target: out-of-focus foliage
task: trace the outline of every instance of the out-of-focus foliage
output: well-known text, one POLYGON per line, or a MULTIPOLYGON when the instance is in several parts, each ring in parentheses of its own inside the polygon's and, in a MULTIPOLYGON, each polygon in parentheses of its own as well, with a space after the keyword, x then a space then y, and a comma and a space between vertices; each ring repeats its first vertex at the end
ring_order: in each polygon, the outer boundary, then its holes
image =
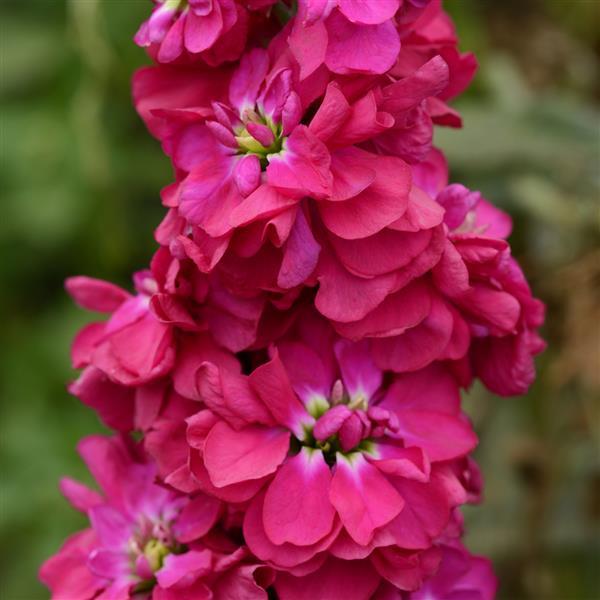
MULTIPOLYGON (((476 51, 482 67, 473 87, 458 104, 465 120, 464 131, 440 131, 436 140, 449 155, 453 180, 477 189, 512 213, 515 222, 514 253, 521 260, 535 290, 548 303, 547 351, 539 361, 540 379, 526 398, 499 400, 476 387, 466 400, 483 442, 476 453, 487 480, 486 504, 467 510, 468 540, 474 550, 492 555, 502 581, 500 597, 509 600, 600 599, 600 437, 600 333, 600 267, 599 232, 600 122, 597 110, 600 3, 595 0, 447 0, 462 38, 462 48, 476 51)), ((81 436, 103 430, 92 413, 65 392, 65 381, 73 377, 68 360, 69 339, 89 317, 72 306, 61 288, 66 275, 83 273, 127 284, 130 272, 145 265, 154 247, 151 232, 162 214, 157 191, 171 179, 168 163, 131 108, 129 84, 132 71, 147 60, 130 39, 151 5, 144 0, 4 0, 0 3, 2 216, 0 223, 3 333, 0 361, 1 492, 0 499, 0 595, 3 600, 36 600, 48 597, 35 578, 39 563, 58 548, 66 534, 82 526, 85 520, 69 508, 56 489, 62 474, 88 479, 73 447, 81 436)))

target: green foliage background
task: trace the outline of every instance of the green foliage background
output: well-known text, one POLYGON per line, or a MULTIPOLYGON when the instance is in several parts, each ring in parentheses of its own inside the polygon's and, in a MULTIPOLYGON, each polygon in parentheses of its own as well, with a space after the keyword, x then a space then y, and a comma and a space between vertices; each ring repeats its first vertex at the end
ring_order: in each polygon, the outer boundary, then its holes
MULTIPOLYGON (((515 217, 514 252, 523 264, 535 290, 549 305, 546 335, 551 347, 539 361, 540 378, 527 397, 509 400, 494 398, 476 386, 465 400, 482 440, 477 455, 487 480, 486 503, 466 510, 470 547, 493 558, 502 582, 500 597, 509 600, 600 599, 600 445, 599 377, 600 269, 598 192, 599 166, 598 64, 600 4, 597 0, 448 0, 446 6, 455 18, 464 49, 476 51, 482 68, 470 91, 458 102, 466 127, 461 131, 439 131, 436 140, 449 155, 453 180, 478 189, 515 217)), ((128 285, 130 272, 145 265, 154 248, 151 232, 162 216, 157 191, 170 180, 170 168, 157 143, 147 134, 131 107, 129 86, 132 71, 147 60, 130 39, 149 9, 147 0, 3 0, 0 5, 1 113, 1 155, 0 272, 2 277, 0 367, 1 486, 0 505, 0 597, 4 600, 38 600, 48 596, 36 579, 37 566, 72 532, 84 525, 84 519, 69 508, 57 492, 57 481, 63 473, 90 481, 74 450, 80 436, 103 430, 93 414, 65 392, 65 382, 74 376, 68 361, 69 340, 90 317, 72 306, 61 287, 65 276, 83 273, 128 285)))

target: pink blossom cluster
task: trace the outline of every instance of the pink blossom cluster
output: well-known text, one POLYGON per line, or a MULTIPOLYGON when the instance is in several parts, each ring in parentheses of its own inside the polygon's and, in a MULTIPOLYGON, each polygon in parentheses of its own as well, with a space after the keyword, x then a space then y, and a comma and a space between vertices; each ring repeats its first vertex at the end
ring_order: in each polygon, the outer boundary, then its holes
POLYGON ((148 269, 133 274, 134 292, 84 276, 67 279, 66 289, 80 306, 109 316, 82 329, 73 343, 72 361, 81 372, 69 391, 96 412, 115 436, 85 438, 78 447, 103 493, 65 478, 60 487, 69 501, 89 518, 90 528, 69 538, 59 552, 44 564, 39 575, 57 600, 333 599, 358 600, 493 599, 497 583, 488 560, 470 555, 462 544, 461 506, 480 501, 483 480, 471 455, 478 439, 462 407, 460 392, 477 378, 498 395, 521 395, 534 380, 534 357, 545 346, 537 331, 545 317, 542 303, 533 296, 507 242, 512 220, 478 193, 450 181, 445 157, 433 144, 433 125, 461 127, 461 116, 447 103, 463 91, 477 69, 473 55, 459 53, 453 24, 436 0, 156 0, 153 12, 134 37, 155 62, 134 74, 133 95, 136 109, 173 164, 174 181, 160 192, 166 215, 154 233, 159 246, 148 269))

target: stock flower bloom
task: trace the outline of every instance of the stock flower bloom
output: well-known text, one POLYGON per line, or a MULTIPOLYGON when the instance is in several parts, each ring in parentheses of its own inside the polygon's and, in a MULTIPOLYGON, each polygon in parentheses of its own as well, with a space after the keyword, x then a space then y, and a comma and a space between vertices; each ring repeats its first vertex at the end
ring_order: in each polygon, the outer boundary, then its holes
POLYGON ((114 383, 99 369, 91 365, 85 368, 77 379, 69 385, 69 392, 97 412, 102 421, 109 427, 122 432, 130 432, 134 430, 145 432, 155 426, 157 421, 168 419, 183 423, 185 418, 197 412, 199 399, 190 385, 188 373, 198 367, 203 361, 210 361, 224 368, 239 372, 239 364, 231 355, 218 346, 206 332, 195 335, 181 335, 179 339, 176 364, 170 376, 145 384, 130 386, 114 383))
POLYGON ((252 298, 238 298, 227 291, 215 276, 211 280, 198 270, 184 254, 183 261, 173 257, 166 248, 160 248, 152 259, 151 269, 134 273, 135 296, 108 282, 82 276, 68 278, 65 285, 69 293, 80 306, 89 310, 110 314, 108 321, 92 323, 81 330, 73 343, 72 360, 74 368, 94 368, 100 371, 113 383, 125 386, 140 386, 155 381, 168 374, 175 364, 178 341, 186 334, 199 333, 209 330, 218 343, 233 351, 239 351, 255 343, 259 335, 265 336, 269 343, 280 327, 285 325, 285 317, 278 323, 261 323, 261 319, 268 321, 271 311, 287 306, 283 300, 270 305, 265 294, 252 298))
MULTIPOLYGON (((300 285, 319 286, 315 302, 319 311, 334 323, 343 336, 361 338, 362 319, 377 321, 375 335, 393 335, 427 320, 430 304, 427 284, 410 294, 422 308, 399 324, 393 302, 403 302, 402 289, 429 270, 439 261, 444 247, 443 209, 412 183, 411 169, 400 157, 378 155, 359 146, 372 138, 375 145, 390 142, 379 135, 446 85, 448 72, 443 60, 434 58, 411 78, 348 99, 340 84, 296 83, 293 64, 284 59, 269 71, 269 57, 257 49, 246 56, 230 81, 230 106, 221 102, 202 110, 182 107, 174 119, 172 102, 159 95, 152 100, 142 93, 137 97, 141 112, 173 158, 182 179, 167 194, 171 212, 160 232, 160 240, 174 251, 183 250, 205 273, 218 269, 220 280, 233 295, 248 297, 263 292, 283 294, 293 300, 300 285), (307 126, 299 121, 305 110, 318 95, 324 94, 307 126), (381 315, 369 315, 396 292, 390 308, 381 307, 381 315), (167 115, 162 127, 147 115, 167 115), (182 123, 184 113, 194 124, 182 123)), ((436 301, 431 319, 443 329, 437 337, 420 345, 431 348, 419 362, 397 370, 415 370, 439 358, 461 359, 469 342, 455 316, 441 301, 436 301), (453 328, 461 330, 452 341, 453 328)), ((160 71, 140 73, 140 90, 148 90, 147 80, 160 75, 160 71)))
POLYGON ((460 360, 468 350, 469 332, 461 315, 431 283, 429 273, 439 262, 443 252, 446 235, 443 228, 443 210, 418 188, 413 188, 406 204, 406 212, 402 217, 385 229, 363 239, 347 239, 330 236, 330 242, 333 250, 322 254, 317 273, 319 285, 315 300, 316 308, 327 317, 340 335, 353 340, 369 338, 374 359, 380 368, 398 372, 415 371, 425 367, 436 360, 460 360))
POLYGON ((427 600, 431 598, 449 599, 461 597, 476 600, 494 600, 498 584, 490 560, 483 557, 470 555, 464 547, 458 544, 451 545, 442 545, 442 559, 437 573, 430 579, 426 581, 420 589, 408 595, 409 600, 427 600))
POLYGON ((477 60, 471 52, 462 53, 458 52, 458 39, 453 22, 449 16, 443 9, 441 0, 431 0, 422 7, 411 7, 406 3, 404 12, 399 15, 398 21, 402 44, 402 49, 398 56, 398 61, 390 70, 389 75, 396 78, 408 76, 435 56, 440 56, 449 66, 449 83, 431 103, 430 109, 434 115, 442 121, 455 120, 457 115, 449 114, 447 107, 439 103, 453 99, 465 90, 472 80, 477 69, 477 60))
POLYGON ((70 277, 65 283, 67 290, 79 305, 85 309, 112 314, 106 323, 93 323, 85 327, 77 336, 73 344, 72 353, 73 367, 80 368, 92 364, 108 376, 113 382, 125 385, 137 385, 145 383, 164 375, 173 367, 175 355, 172 327, 159 321, 150 309, 150 297, 158 291, 157 283, 149 271, 140 271, 133 276, 137 294, 133 295, 110 283, 86 277, 70 277))
POLYGON ((140 46, 148 48, 151 55, 158 63, 170 63, 182 58, 188 60, 199 57, 207 63, 213 65, 238 59, 245 47, 250 25, 249 10, 267 9, 277 0, 155 0, 155 6, 149 19, 142 24, 133 40, 140 46))
MULTIPOLYGON (((352 84, 329 82, 318 76, 302 82, 297 81, 297 65, 283 47, 275 43, 270 51, 281 58, 271 65, 266 51, 255 50, 245 55, 230 81, 228 98, 222 89, 224 83, 219 73, 214 84, 212 72, 190 74, 189 85, 176 85, 175 90, 189 87, 190 93, 162 92, 160 82, 163 78, 168 89, 171 74, 163 68, 145 69, 139 72, 134 83, 134 95, 139 112, 173 160, 182 183, 168 190, 165 202, 191 225, 202 229, 199 244, 211 252, 202 269, 210 268, 219 260, 233 231, 254 224, 254 235, 248 240, 249 234, 237 236, 238 254, 248 256, 262 245, 256 236, 269 234, 275 246, 281 247, 289 237, 300 237, 303 229, 295 221, 310 220, 307 214, 292 218, 303 195, 313 198, 327 222, 335 218, 333 201, 339 203, 338 211, 352 213, 360 208, 373 227, 379 224, 369 206, 368 197, 381 195, 372 171, 378 167, 373 153, 358 152, 358 145, 385 155, 388 168, 398 170, 397 189, 383 190, 401 197, 406 194, 407 166, 392 156, 413 161, 428 151, 431 144, 431 120, 424 104, 448 85, 448 68, 442 58, 435 57, 401 80, 379 84, 367 92, 352 89, 352 84), (213 84, 213 104, 209 107, 204 94, 197 91, 208 88, 207 79, 213 84), (312 116, 306 114, 310 105, 315 105, 312 116), (348 180, 350 169, 354 170, 353 177, 348 180)), ((384 215, 379 219, 391 222, 391 197, 385 206, 376 198, 384 215)), ((396 210, 402 215, 404 206, 401 200, 396 210)))
POLYGON ((316 597, 344 600, 474 600, 493 600, 498 584, 489 559, 470 555, 460 540, 464 533, 461 514, 456 508, 447 527, 429 550, 418 553, 398 550, 387 556, 396 579, 394 583, 379 576, 371 563, 365 560, 341 560, 331 557, 315 570, 308 574, 293 574, 280 571, 276 573, 274 586, 281 600, 311 600, 316 597))
POLYGON ((223 514, 224 508, 219 500, 200 494, 189 498, 155 484, 156 468, 133 444, 122 438, 92 436, 80 441, 79 451, 99 484, 102 494, 70 479, 62 479, 61 489, 73 506, 88 516, 91 527, 69 538, 59 552, 44 563, 40 570, 40 579, 51 589, 53 599, 68 598, 74 600, 146 598, 157 600, 172 600, 184 598, 227 598, 236 593, 259 600, 268 596, 257 580, 269 581, 269 575, 257 564, 247 560, 247 551, 231 543, 223 532, 211 532, 223 514))
POLYGON ((84 438, 78 448, 101 487, 101 494, 67 478, 60 484, 65 497, 90 519, 90 528, 71 537, 39 573, 56 600, 230 600, 234 599, 335 600, 491 600, 497 585, 488 560, 469 555, 462 545, 461 505, 481 500, 482 478, 470 454, 478 440, 461 408, 459 390, 477 376, 491 389, 505 395, 523 392, 534 378, 533 356, 544 347, 538 332, 544 307, 532 294, 506 242, 512 224, 506 215, 463 186, 449 185, 445 158, 432 144, 434 125, 461 126, 461 116, 446 103, 467 87, 477 67, 473 55, 459 53, 456 33, 439 0, 154 0, 155 8, 134 37, 158 65, 138 70, 132 87, 136 109, 173 163, 175 181, 160 192, 167 214, 154 233, 159 246, 148 270, 134 274, 135 294, 87 276, 70 278, 65 285, 79 306, 110 315, 106 321, 84 327, 73 344, 73 365, 84 370, 68 389, 121 436, 84 438), (133 430, 144 434, 139 445, 127 437, 133 430))
POLYGON ((233 352, 237 352, 255 344, 259 337, 268 343, 275 338, 280 327, 285 328, 286 315, 279 315, 279 309, 286 309, 290 303, 284 298, 270 298, 266 291, 242 297, 233 294, 225 287, 218 276, 209 277, 198 269, 187 253, 194 255, 195 248, 189 239, 182 236, 169 248, 160 248, 155 254, 152 261, 152 272, 157 282, 158 292, 151 297, 150 306, 159 321, 176 329, 180 339, 182 332, 202 332, 208 330, 217 343, 233 352), (270 319, 273 313, 277 314, 277 319, 270 319))
MULTIPOLYGON (((532 296, 531 291, 505 240, 511 229, 510 217, 487 202, 478 194, 456 184, 444 187, 435 181, 444 175, 424 174, 423 168, 414 171, 416 183, 437 194, 436 201, 441 213, 427 207, 435 225, 441 220, 444 225, 431 230, 431 241, 427 247, 416 249, 414 262, 404 269, 397 269, 402 252, 409 253, 410 248, 396 232, 391 236, 387 230, 364 240, 355 240, 345 246, 336 240, 333 252, 322 253, 317 273, 320 284, 315 303, 320 312, 329 318, 338 333, 353 340, 370 338, 373 357, 380 368, 398 372, 413 371, 425 367, 433 361, 451 360, 464 372, 463 381, 466 385, 474 373, 493 391, 502 395, 524 393, 535 378, 534 356, 546 347, 537 331, 543 322, 544 305, 532 296), (323 304, 323 296, 330 288, 335 295, 330 307, 323 304), (388 263, 392 267, 389 273, 382 272, 388 263)), ((427 231, 423 228, 418 234, 407 236, 416 246, 427 231)))
POLYGON ((434 574, 439 565, 441 553, 434 547, 419 553, 396 552, 385 557, 381 564, 390 558, 389 566, 395 577, 396 581, 392 583, 382 579, 369 561, 361 560, 341 560, 331 557, 319 568, 308 575, 298 576, 288 573, 278 573, 274 585, 281 600, 311 600, 315 598, 326 598, 334 600, 370 600, 379 598, 381 600, 404 598, 404 593, 400 590, 416 588, 434 574), (379 596, 383 593, 391 594, 388 596, 379 596))
POLYGON ((445 206, 445 223, 451 231, 441 262, 434 268, 434 280, 465 316, 471 330, 473 340, 470 352, 470 361, 473 371, 489 389, 501 395, 523 394, 535 379, 535 367, 533 357, 546 347, 537 331, 544 321, 544 304, 532 296, 531 290, 518 264, 510 254, 510 248, 505 239, 510 233, 512 223, 507 215, 484 200, 479 193, 470 191, 457 183, 445 188, 438 196, 438 202, 445 206))
POLYGON ((427 572, 425 552, 447 524, 452 507, 466 501, 466 492, 452 464, 466 455, 476 445, 476 437, 460 411, 457 387, 451 375, 440 368, 396 378, 390 386, 383 386, 382 374, 371 361, 367 345, 341 341, 320 357, 305 342, 282 342, 272 359, 245 376, 225 371, 206 361, 197 372, 198 393, 207 407, 188 419, 187 440, 190 448, 187 463, 175 468, 165 481, 188 492, 197 489, 231 503, 251 501, 244 518, 244 536, 251 551, 267 564, 299 576, 317 570, 330 555, 344 561, 368 558, 377 583, 382 576, 402 589, 415 589, 427 572), (395 569, 404 563, 401 573, 395 569))
POLYGON ((386 72, 396 61, 400 47, 400 37, 395 27, 394 18, 402 0, 380 0, 368 3, 351 0, 300 0, 297 14, 294 18, 288 40, 291 50, 300 66, 300 75, 303 80, 324 64, 330 71, 340 74, 380 74, 386 72))
POLYGON ((373 596, 374 600, 494 600, 498 584, 491 563, 488 559, 482 557, 470 555, 464 546, 458 541, 438 544, 441 551, 441 561, 436 573, 424 582, 418 590, 408 593, 399 591, 386 583, 381 586, 373 596))

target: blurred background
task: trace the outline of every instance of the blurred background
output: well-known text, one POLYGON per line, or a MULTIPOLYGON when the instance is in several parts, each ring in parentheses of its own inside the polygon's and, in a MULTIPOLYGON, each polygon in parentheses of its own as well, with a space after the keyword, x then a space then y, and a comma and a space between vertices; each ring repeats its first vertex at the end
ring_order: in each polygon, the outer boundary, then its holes
MULTIPOLYGON (((600 138, 599 100, 600 4, 597 0, 449 0, 446 4, 462 37, 461 48, 477 53, 481 67, 475 82, 457 105, 464 117, 465 129, 440 131, 435 139, 449 156, 453 179, 479 191, 512 214, 515 224, 512 245, 536 292, 549 305, 545 335, 551 347, 539 360, 539 379, 526 398, 497 399, 476 386, 465 400, 482 440, 476 455, 486 476, 486 502, 467 510, 468 541, 473 551, 491 555, 501 580, 500 598, 508 600, 595 600, 600 598, 600 260, 599 230, 600 138)), ((0 351, 1 494, 0 499, 0 597, 4 600, 35 600, 49 597, 36 578, 37 567, 85 520, 61 499, 56 484, 63 473, 90 481, 74 449, 79 437, 103 430, 93 414, 65 392, 65 382, 74 376, 67 357, 71 338, 90 317, 73 306, 63 291, 62 280, 70 274, 86 274, 129 285, 130 272, 146 265, 154 247, 151 232, 162 216, 157 191, 170 180, 170 168, 157 143, 148 135, 131 106, 129 84, 133 70, 148 60, 130 39, 151 8, 146 0, 2 0, 0 6, 2 215, 0 221, 2 340, 0 351)))

